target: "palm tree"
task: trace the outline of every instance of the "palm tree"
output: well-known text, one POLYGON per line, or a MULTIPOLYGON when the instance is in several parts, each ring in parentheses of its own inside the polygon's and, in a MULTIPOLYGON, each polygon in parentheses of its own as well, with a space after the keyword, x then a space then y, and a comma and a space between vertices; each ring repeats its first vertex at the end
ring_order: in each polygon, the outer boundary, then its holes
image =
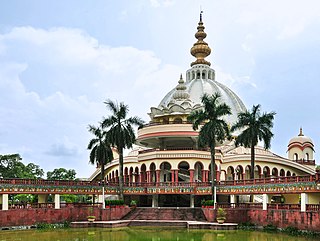
POLYGON ((221 97, 219 93, 216 93, 210 96, 208 94, 204 94, 201 99, 204 108, 193 112, 188 116, 188 120, 193 123, 193 129, 196 130, 200 127, 199 138, 199 145, 205 147, 203 146, 207 146, 210 148, 211 158, 211 170, 212 196, 212 200, 214 200, 215 196, 216 169, 215 166, 215 148, 217 142, 223 142, 229 135, 229 129, 228 125, 225 120, 222 119, 223 116, 231 114, 231 109, 227 104, 223 103, 219 103, 220 97, 221 97))
POLYGON ((264 149, 269 149, 271 144, 271 140, 273 136, 272 130, 274 117, 276 113, 274 112, 260 114, 260 105, 255 105, 257 106, 253 106, 251 112, 247 111, 238 114, 238 121, 232 126, 231 131, 242 130, 242 133, 238 135, 235 142, 236 146, 241 145, 247 148, 251 147, 251 163, 250 178, 254 179, 255 146, 258 144, 258 141, 264 141, 264 149))
POLYGON ((117 148, 119 155, 119 179, 120 199, 123 199, 123 183, 124 185, 123 176, 123 150, 126 148, 131 148, 134 143, 136 139, 135 133, 133 127, 133 126, 137 126, 141 127, 144 123, 139 117, 132 117, 126 118, 129 110, 128 106, 123 103, 118 104, 110 100, 104 102, 109 110, 113 113, 108 117, 103 119, 102 126, 103 128, 107 128, 108 132, 108 138, 111 144, 117 148))
POLYGON ((104 167, 107 163, 112 161, 113 159, 113 153, 110 145, 107 141, 105 132, 103 132, 101 128, 98 128, 92 125, 89 125, 88 128, 90 133, 91 133, 96 137, 89 141, 88 148, 86 149, 91 150, 90 155, 89 162, 92 164, 98 164, 101 168, 101 180, 103 183, 104 179, 104 167))

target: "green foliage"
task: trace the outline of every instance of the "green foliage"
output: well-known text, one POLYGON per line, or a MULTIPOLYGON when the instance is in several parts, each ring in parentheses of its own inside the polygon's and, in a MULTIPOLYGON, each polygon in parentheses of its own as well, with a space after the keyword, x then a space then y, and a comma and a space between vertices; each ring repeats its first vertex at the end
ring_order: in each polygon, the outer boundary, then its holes
POLYGON ((222 118, 226 115, 230 115, 231 111, 230 107, 224 103, 220 103, 221 96, 217 93, 210 95, 204 94, 201 99, 204 109, 202 110, 198 110, 193 112, 188 116, 188 120, 193 123, 193 129, 196 130, 200 127, 199 138, 199 142, 200 146, 207 146, 211 148, 214 148, 217 142, 223 142, 229 135, 229 129, 228 125, 222 118), (206 123, 203 125, 201 124, 206 123))
POLYGON ((30 194, 15 194, 17 195, 13 195, 10 197, 11 201, 12 204, 23 203, 33 203, 37 202, 37 200, 36 195, 30 194))
POLYGON ((107 206, 111 206, 118 205, 119 206, 124 205, 124 200, 105 200, 105 205, 107 206))
POLYGON ((56 229, 69 228, 70 226, 70 222, 66 221, 62 223, 53 224, 47 223, 37 223, 36 226, 37 229, 44 230, 56 229))
POLYGON ((130 205, 131 206, 136 206, 137 205, 137 201, 135 200, 131 200, 130 205))
POLYGON ((48 171, 47 174, 47 179, 50 180, 75 180, 76 178, 76 171, 74 169, 70 169, 68 170, 64 168, 57 168, 52 171, 53 172, 48 171))
POLYGON ((223 208, 219 208, 218 207, 217 214, 216 218, 219 219, 225 219, 226 217, 226 213, 224 209, 223 208))
POLYGON ((254 147, 258 144, 259 141, 263 141, 265 149, 269 149, 271 145, 271 141, 273 134, 271 131, 273 124, 274 117, 276 113, 274 112, 260 114, 260 105, 252 106, 252 111, 246 111, 238 114, 238 121, 232 126, 231 131, 241 130, 243 132, 238 135, 235 142, 236 146, 241 145, 245 147, 251 147, 251 165, 250 178, 253 179, 254 177, 254 163, 255 155, 254 151, 255 151, 254 147))
POLYGON ((98 128, 92 125, 89 125, 89 132, 93 134, 96 138, 91 139, 88 145, 87 150, 91 150, 89 162, 92 164, 96 164, 101 167, 101 180, 104 180, 104 167, 105 165, 113 160, 113 154, 110 143, 109 143, 106 130, 105 132, 102 127, 98 128))
POLYGON ((202 206, 214 206, 214 200, 202 200, 202 206))
POLYGON ((316 171, 320 171, 320 165, 317 165, 316 167, 316 171))
POLYGON ((242 222, 244 223, 239 223, 238 225, 238 229, 245 230, 255 230, 256 228, 255 224, 254 224, 250 222, 242 222))
POLYGON ((44 174, 44 171, 38 165, 31 163, 30 163, 26 165, 21 162, 22 159, 19 154, 10 154, 8 155, 0 155, 0 178, 20 178, 37 179, 42 178, 44 174))
POLYGON ((141 118, 136 116, 132 117, 127 117, 129 110, 128 106, 121 102, 122 103, 118 104, 119 103, 108 100, 104 102, 109 110, 111 111, 111 115, 106 118, 104 118, 102 124, 102 128, 107 131, 107 139, 110 144, 116 148, 119 154, 119 180, 120 198, 123 199, 123 150, 126 148, 131 148, 134 143, 136 139, 135 132, 133 128, 135 126, 141 127, 144 123, 141 118))
POLYGON ((269 225, 263 226, 263 230, 267 232, 277 232, 278 230, 279 229, 275 226, 271 224, 267 224, 269 225))
POLYGON ((212 181, 211 185, 212 191, 212 200, 214 197, 214 190, 216 174, 215 155, 215 147, 218 142, 222 143, 226 138, 229 138, 230 134, 229 128, 226 122, 223 117, 231 114, 231 108, 225 103, 220 103, 220 99, 221 97, 219 93, 216 93, 212 95, 204 94, 201 99, 203 105, 203 109, 192 111, 188 117, 188 121, 192 122, 193 128, 194 130, 198 130, 200 127, 199 136, 199 145, 203 147, 207 146, 210 148, 211 160, 211 175, 212 181))
POLYGON ((297 235, 301 235, 302 231, 295 227, 289 226, 287 227, 283 229, 282 228, 282 232, 292 235, 297 236, 297 235))

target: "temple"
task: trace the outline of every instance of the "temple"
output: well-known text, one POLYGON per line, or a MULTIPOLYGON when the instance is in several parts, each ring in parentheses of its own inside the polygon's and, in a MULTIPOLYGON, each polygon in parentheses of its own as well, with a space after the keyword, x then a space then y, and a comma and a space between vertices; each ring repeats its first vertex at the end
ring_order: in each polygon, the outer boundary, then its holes
MULTIPOLYGON (((196 58, 183 76, 177 73, 176 86, 168 92, 156 107, 151 107, 149 123, 138 130, 137 143, 138 147, 131 151, 124 159, 124 183, 126 188, 124 193, 125 201, 137 200, 139 206, 166 207, 192 207, 201 206, 201 200, 210 198, 210 182, 211 178, 210 167, 210 150, 202 149, 198 146, 198 131, 193 130, 191 123, 186 120, 191 112, 202 108, 201 99, 204 93, 211 94, 218 92, 221 96, 223 102, 230 106, 232 114, 224 118, 230 126, 236 122, 238 113, 245 111, 246 107, 236 93, 216 79, 215 71, 206 59, 211 53, 211 47, 204 41, 207 36, 201 14, 195 35, 196 41, 189 52, 196 58)), ((263 183, 270 183, 280 179, 282 184, 296 176, 306 176, 315 175, 314 145, 312 140, 303 134, 302 128, 299 134, 288 142, 287 157, 280 156, 259 146, 255 147, 255 164, 254 171, 256 182, 263 183)), ((215 151, 216 179, 218 183, 224 184, 235 185, 240 182, 245 184, 250 178, 250 149, 235 145, 234 140, 230 140, 218 145, 215 151)), ((224 203, 247 202, 249 190, 242 195, 240 190, 222 188, 218 191, 217 202, 224 203)), ((111 195, 112 186, 117 187, 119 171, 117 155, 115 155, 115 159, 105 167, 105 179, 109 186, 109 190, 111 195)), ((285 197, 290 203, 299 203, 301 198, 297 192, 286 192, 276 191, 269 195, 267 200, 275 200, 278 195, 285 197)), ((99 180, 100 176, 100 167, 90 177, 90 181, 99 180)), ((258 192, 252 192, 257 194, 253 202, 263 202, 263 198, 267 197, 258 192)), ((318 200, 319 194, 313 199, 318 200)), ((309 204, 314 200, 310 197, 309 204)))

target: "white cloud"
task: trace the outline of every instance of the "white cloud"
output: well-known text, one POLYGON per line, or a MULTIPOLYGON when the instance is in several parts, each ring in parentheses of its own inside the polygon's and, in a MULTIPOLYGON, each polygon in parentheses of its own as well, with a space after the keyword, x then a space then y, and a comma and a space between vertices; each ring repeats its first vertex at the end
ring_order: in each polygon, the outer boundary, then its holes
MULTIPOLYGON (((130 105, 130 115, 145 115, 151 105, 155 105, 160 99, 161 89, 171 83, 173 88, 177 82, 166 77, 176 75, 178 80, 178 68, 174 66, 162 66, 160 60, 150 51, 142 51, 132 47, 121 47, 113 48, 103 45, 99 45, 98 41, 82 31, 76 29, 56 28, 47 30, 28 27, 20 27, 0 36, 0 44, 7 49, 1 60, 0 79, 0 87, 1 102, 0 113, 3 117, 0 126, 4 130, 9 130, 1 133, 0 147, 2 152, 18 152, 30 162, 35 162, 45 169, 58 165, 65 165, 66 161, 62 162, 55 157, 59 157, 69 161, 68 165, 83 160, 87 166, 88 153, 86 149, 87 144, 91 137, 87 130, 87 125, 96 123, 101 120, 102 116, 107 114, 103 102, 107 98, 124 102, 130 105), (144 109, 138 103, 144 103, 144 109), (145 91, 146 86, 150 91, 145 91), (159 96, 155 101, 154 96, 159 96), (49 165, 47 160, 51 160, 49 165)), ((82 175, 89 175, 88 170, 76 170, 82 175)))

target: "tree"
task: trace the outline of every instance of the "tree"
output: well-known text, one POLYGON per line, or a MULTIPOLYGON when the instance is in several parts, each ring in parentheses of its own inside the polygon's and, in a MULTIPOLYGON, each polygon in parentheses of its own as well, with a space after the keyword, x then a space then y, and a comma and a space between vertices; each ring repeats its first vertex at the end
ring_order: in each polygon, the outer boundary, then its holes
POLYGON ((120 199, 123 199, 123 150, 126 148, 131 148, 134 143, 136 139, 135 133, 133 127, 133 126, 137 126, 141 127, 144 123, 140 118, 136 116, 127 118, 129 110, 128 106, 121 102, 120 104, 114 102, 110 100, 104 102, 109 110, 111 111, 111 115, 104 119, 102 123, 102 127, 107 129, 107 137, 110 142, 113 146, 117 148, 119 155, 119 179, 120 199))
POLYGON ((221 96, 218 92, 210 96, 208 94, 204 94, 201 99, 203 105, 203 109, 198 110, 194 111, 188 116, 188 120, 192 122, 194 130, 198 130, 200 126, 199 137, 199 145, 203 147, 207 146, 210 148, 211 158, 211 170, 212 198, 215 204, 215 194, 214 194, 216 182, 215 153, 215 147, 218 142, 223 142, 229 135, 229 129, 228 125, 225 120, 221 119, 226 115, 231 115, 231 109, 227 104, 219 102, 221 96))
POLYGON ((48 171, 47 174, 47 179, 50 180, 75 180, 76 178, 76 171, 74 169, 70 169, 68 170, 64 168, 57 168, 52 171, 53 172, 48 171))
POLYGON ((113 159, 113 153, 110 145, 107 139, 107 133, 101 130, 103 129, 99 128, 98 128, 92 125, 89 125, 89 132, 93 134, 96 137, 89 141, 88 147, 87 147, 90 151, 91 149, 89 162, 92 164, 99 164, 97 165, 101 167, 101 180, 104 181, 104 168, 107 163, 112 161, 113 159))
POLYGON ((44 171, 38 165, 31 163, 30 163, 26 165, 21 162, 22 159, 19 154, 10 154, 6 155, 0 155, 0 177, 3 178, 20 178, 37 179, 42 178, 44 174, 44 171))
POLYGON ((239 113, 238 116, 238 121, 232 126, 231 131, 239 130, 243 131, 237 137, 235 142, 236 146, 241 145, 247 148, 251 148, 251 163, 250 178, 254 180, 255 156, 255 147, 259 141, 264 141, 264 149, 269 149, 271 145, 271 141, 273 134, 271 131, 273 124, 274 117, 276 113, 274 112, 260 114, 260 105, 253 105, 251 112, 247 111, 239 113))

